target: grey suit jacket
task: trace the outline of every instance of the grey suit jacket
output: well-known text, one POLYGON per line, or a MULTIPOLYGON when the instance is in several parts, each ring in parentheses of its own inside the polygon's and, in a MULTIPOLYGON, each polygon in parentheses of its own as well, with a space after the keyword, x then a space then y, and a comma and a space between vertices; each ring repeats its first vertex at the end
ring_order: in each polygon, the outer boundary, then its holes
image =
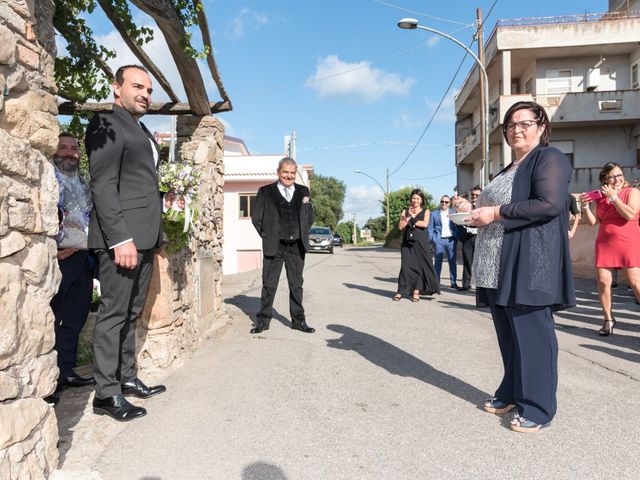
POLYGON ((109 248, 132 237, 138 250, 147 250, 157 247, 160 240, 162 208, 153 153, 153 147, 150 141, 151 135, 142 124, 138 124, 134 117, 122 107, 114 104, 112 113, 103 113, 94 115, 87 129, 85 144, 89 160, 93 206, 90 219, 88 243, 89 248, 109 248))
MULTIPOLYGON (((262 237, 263 255, 272 256, 276 254, 280 237, 280 217, 278 205, 282 198, 276 182, 262 187, 258 191, 252 213, 252 222, 257 232, 262 237)), ((307 187, 299 184, 294 184, 295 188, 294 194, 291 200, 298 211, 299 226, 301 238, 305 251, 309 251, 309 230, 315 220, 315 216, 311 202, 303 203, 304 197, 310 197, 310 192, 307 187)))

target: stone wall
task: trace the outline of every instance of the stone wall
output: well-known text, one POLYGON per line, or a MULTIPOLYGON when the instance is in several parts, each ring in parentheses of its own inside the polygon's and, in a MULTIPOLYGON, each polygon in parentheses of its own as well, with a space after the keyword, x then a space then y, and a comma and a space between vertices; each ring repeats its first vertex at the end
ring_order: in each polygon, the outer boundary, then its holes
POLYGON ((192 351, 215 325, 221 314, 223 185, 223 146, 224 126, 214 117, 180 116, 177 121, 177 160, 194 163, 201 176, 201 184, 196 206, 200 213, 190 234, 190 248, 171 255, 163 251, 155 255, 154 271, 144 312, 136 328, 139 369, 167 368, 185 352, 192 351))
POLYGON ((47 159, 55 152, 59 130, 53 73, 55 50, 54 30, 52 26, 53 0, 5 0, 0 3, 0 423, 0 479, 44 478, 57 467, 58 457, 57 447, 58 433, 54 410, 41 399, 54 391, 58 373, 54 345, 53 315, 48 304, 58 288, 60 277, 55 258, 56 244, 52 237, 57 231, 57 209, 58 189, 51 164, 47 159))

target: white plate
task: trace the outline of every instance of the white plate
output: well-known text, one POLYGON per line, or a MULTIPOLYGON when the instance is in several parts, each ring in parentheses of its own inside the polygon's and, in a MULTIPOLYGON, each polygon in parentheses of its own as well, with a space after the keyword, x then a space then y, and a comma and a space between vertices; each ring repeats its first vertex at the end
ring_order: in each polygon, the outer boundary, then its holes
POLYGON ((464 221, 465 219, 470 217, 471 213, 469 212, 463 212, 461 213, 451 213, 448 215, 450 220, 454 222, 455 224, 460 225, 465 225, 464 221))

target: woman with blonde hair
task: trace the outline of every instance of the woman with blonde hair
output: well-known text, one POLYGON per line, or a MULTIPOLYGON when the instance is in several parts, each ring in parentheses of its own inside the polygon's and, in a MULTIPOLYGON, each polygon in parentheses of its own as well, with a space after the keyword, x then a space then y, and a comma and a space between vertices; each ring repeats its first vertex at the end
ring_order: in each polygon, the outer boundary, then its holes
POLYGON ((611 290, 613 271, 623 269, 628 283, 633 290, 637 299, 640 299, 640 230, 638 213, 640 209, 640 191, 628 185, 624 178, 621 166, 614 162, 608 162, 603 167, 599 175, 601 186, 597 191, 582 194, 581 199, 584 217, 590 226, 601 223, 595 243, 595 259, 599 296, 605 321, 599 331, 600 336, 608 336, 612 334, 616 322, 612 312, 611 290), (590 206, 591 202, 596 205, 595 215, 590 206))

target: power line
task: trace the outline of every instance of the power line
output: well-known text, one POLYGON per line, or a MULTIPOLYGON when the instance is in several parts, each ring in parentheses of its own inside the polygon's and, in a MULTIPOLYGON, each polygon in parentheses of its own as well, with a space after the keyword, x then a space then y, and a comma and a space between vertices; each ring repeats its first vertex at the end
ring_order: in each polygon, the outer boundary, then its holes
POLYGON ((397 5, 380 0, 370 0, 375 3, 376 3, 409 13, 439 21, 466 26, 466 27, 473 26, 473 24, 469 24, 458 21, 437 17, 405 8, 397 5))
POLYGON ((396 177, 397 180, 411 181, 420 180, 429 180, 450 176, 456 174, 456 171, 440 175, 428 177, 412 178, 400 178, 396 177))
MULTIPOLYGON (((373 142, 364 142, 355 144, 324 146, 300 148, 298 146, 297 151, 314 151, 327 150, 340 149, 357 148, 384 145, 396 145, 413 146, 418 144, 409 142, 395 141, 377 141, 373 142)), ((429 147, 437 146, 450 147, 455 147, 459 145, 453 144, 431 143, 429 144, 423 143, 418 146, 429 147)))
MULTIPOLYGON (((465 53, 444 94, 433 113, 427 124, 421 133, 415 144, 404 159, 396 169, 389 174, 390 177, 397 172, 409 159, 415 151, 417 147, 428 130, 445 100, 453 84, 465 61, 469 53, 465 51, 465 53)), ((494 0, 494 1, 487 15, 483 20, 479 28, 483 27, 486 20, 499 0, 494 0)), ((469 45, 469 49, 475 41, 475 36, 473 41, 469 45)), ((375 2, 379 0, 371 0, 375 2)))

